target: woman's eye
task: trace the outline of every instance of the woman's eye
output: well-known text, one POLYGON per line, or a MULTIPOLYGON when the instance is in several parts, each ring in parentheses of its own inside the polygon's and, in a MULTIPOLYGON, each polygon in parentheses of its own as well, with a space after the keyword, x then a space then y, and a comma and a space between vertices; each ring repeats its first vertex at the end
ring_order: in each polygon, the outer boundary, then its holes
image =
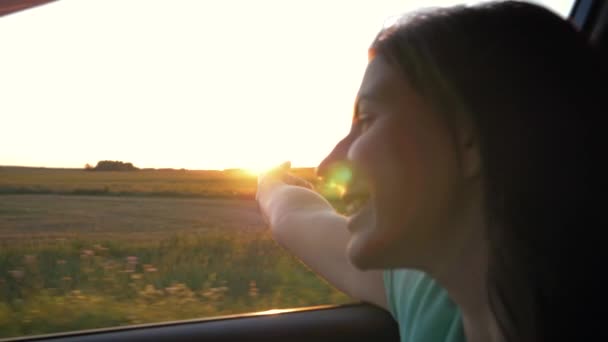
POLYGON ((357 120, 357 126, 358 126, 361 133, 362 133, 368 130, 373 122, 373 117, 370 115, 360 115, 357 120))

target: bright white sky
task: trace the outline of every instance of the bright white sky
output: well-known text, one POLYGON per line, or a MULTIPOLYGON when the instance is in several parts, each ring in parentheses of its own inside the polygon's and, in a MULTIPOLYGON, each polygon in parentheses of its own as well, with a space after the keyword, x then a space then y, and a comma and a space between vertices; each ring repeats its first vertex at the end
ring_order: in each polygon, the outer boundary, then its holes
MULTIPOLYGON (((370 1, 198 0, 62 0, 54 3, 0 18, 0 165, 77 167, 107 159, 131 162, 140 167, 164 167, 198 169, 263 168, 290 159, 295 166, 315 166, 349 130, 353 101, 367 62, 367 48, 387 17, 422 7, 456 4, 463 1, 374 0, 370 1)), ((547 4, 563 15, 568 15, 573 0, 536 1, 547 4)))

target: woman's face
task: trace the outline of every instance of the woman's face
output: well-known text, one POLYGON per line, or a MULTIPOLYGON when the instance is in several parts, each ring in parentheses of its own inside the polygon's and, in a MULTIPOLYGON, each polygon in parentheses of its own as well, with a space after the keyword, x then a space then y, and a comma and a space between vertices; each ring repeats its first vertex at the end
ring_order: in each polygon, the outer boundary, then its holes
POLYGON ((447 123, 404 79, 400 70, 391 65, 379 55, 368 66, 359 91, 351 132, 334 150, 318 168, 322 172, 335 162, 347 159, 353 170, 353 181, 348 187, 346 197, 355 197, 362 187, 369 193, 369 199, 363 207, 349 219, 350 239, 347 252, 352 263, 362 269, 396 267, 412 267, 426 269, 435 259, 439 259, 457 232, 450 228, 454 211, 458 208, 460 181, 459 160, 454 136, 447 123))

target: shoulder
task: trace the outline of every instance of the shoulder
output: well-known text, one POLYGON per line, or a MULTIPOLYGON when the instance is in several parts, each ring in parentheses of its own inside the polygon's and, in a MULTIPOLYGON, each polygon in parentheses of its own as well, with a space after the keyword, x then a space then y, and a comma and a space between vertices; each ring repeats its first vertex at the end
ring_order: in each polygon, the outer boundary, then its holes
POLYGON ((406 269, 384 270, 383 278, 389 310, 394 318, 398 323, 402 341, 447 341, 454 342, 465 341, 462 327, 460 311, 456 305, 452 302, 447 293, 442 287, 424 272, 406 269))

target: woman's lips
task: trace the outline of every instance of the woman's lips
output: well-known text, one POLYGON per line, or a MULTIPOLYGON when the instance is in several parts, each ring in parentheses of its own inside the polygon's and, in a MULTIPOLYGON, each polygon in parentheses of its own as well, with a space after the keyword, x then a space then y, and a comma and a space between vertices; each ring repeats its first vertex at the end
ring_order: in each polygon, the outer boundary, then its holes
POLYGON ((371 200, 367 200, 364 205, 363 205, 353 214, 349 218, 347 226, 348 230, 352 233, 354 233, 369 226, 373 225, 374 219, 374 208, 373 204, 371 200))
POLYGON ((362 182, 354 182, 346 188, 346 192, 342 194, 341 199, 345 205, 346 209, 346 214, 350 216, 358 212, 362 208, 365 203, 369 201, 370 195, 368 187, 362 182))
POLYGON ((369 200, 367 196, 363 197, 360 197, 346 201, 345 210, 347 216, 351 216, 357 214, 369 200))

